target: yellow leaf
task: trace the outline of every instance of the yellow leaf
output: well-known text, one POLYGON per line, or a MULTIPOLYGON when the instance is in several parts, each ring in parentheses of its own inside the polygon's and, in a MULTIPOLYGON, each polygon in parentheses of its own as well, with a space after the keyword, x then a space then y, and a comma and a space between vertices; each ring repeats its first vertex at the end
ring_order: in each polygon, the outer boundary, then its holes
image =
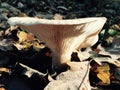
POLYGON ((27 38, 27 33, 22 31, 21 31, 17 33, 18 39, 19 37, 19 42, 22 42, 26 40, 27 38))
POLYGON ((100 67, 99 65, 97 69, 98 72, 97 77, 105 84, 110 84, 110 71, 109 73, 110 68, 108 64, 107 63, 103 63, 100 67))
POLYGON ((33 45, 33 49, 37 51, 38 51, 46 46, 43 44, 39 44, 38 42, 34 42, 33 45))

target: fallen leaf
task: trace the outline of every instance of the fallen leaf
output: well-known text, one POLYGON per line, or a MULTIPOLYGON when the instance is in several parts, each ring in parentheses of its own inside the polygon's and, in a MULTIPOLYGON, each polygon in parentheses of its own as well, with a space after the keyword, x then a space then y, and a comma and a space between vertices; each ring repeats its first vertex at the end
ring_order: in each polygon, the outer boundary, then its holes
POLYGON ((110 82, 110 71, 109 73, 110 68, 108 64, 107 63, 103 63, 102 65, 97 67, 97 72, 98 72, 97 76, 104 84, 108 84, 109 86, 110 82))
POLYGON ((19 42, 23 42, 23 41, 27 40, 27 33, 22 31, 20 31, 17 33, 18 39, 19 37, 19 42))

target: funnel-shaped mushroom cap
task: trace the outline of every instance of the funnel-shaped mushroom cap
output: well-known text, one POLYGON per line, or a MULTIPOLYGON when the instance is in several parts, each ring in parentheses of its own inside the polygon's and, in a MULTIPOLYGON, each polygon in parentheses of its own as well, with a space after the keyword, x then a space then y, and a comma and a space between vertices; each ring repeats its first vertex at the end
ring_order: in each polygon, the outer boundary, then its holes
POLYGON ((60 20, 53 20, 41 19, 26 17, 13 17, 9 19, 8 22, 11 25, 18 25, 27 30, 30 32, 34 33, 37 36, 42 40, 45 41, 49 48, 51 48, 51 49, 53 53, 53 65, 55 66, 59 65, 68 61, 70 61, 71 55, 71 54, 75 49, 80 48, 87 47, 91 46, 97 42, 98 38, 98 34, 102 28, 106 21, 106 19, 105 17, 101 17, 85 18, 78 19, 60 20))

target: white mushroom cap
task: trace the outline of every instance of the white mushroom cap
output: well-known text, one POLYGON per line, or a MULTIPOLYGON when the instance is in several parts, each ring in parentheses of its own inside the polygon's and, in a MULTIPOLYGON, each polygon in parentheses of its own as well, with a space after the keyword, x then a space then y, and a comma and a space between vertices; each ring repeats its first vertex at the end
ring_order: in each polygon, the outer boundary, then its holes
POLYGON ((16 25, 20 24, 27 25, 39 24, 43 24, 58 25, 76 25, 84 23, 91 22, 98 20, 101 20, 101 18, 105 20, 107 19, 104 17, 93 17, 95 18, 91 17, 89 19, 87 18, 73 19, 59 20, 55 20, 45 19, 41 19, 30 17, 12 17, 8 19, 8 23, 11 25, 16 25))

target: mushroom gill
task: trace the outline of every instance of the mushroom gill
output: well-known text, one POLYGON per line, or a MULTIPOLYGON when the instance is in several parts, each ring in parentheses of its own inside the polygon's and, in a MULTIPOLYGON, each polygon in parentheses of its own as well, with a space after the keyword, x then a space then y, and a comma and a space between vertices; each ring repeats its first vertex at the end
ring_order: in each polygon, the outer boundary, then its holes
POLYGON ((61 65, 65 63, 70 61, 71 55, 74 50, 80 48, 78 49, 85 47, 89 47, 96 43, 98 39, 98 35, 101 30, 103 27, 107 19, 104 17, 100 17, 82 18, 78 19, 60 20, 54 20, 40 19, 29 17, 12 17, 8 19, 8 23, 12 26, 13 25, 18 25, 23 28, 30 32, 31 32, 37 36, 42 40, 46 42, 47 46, 52 50, 53 56, 53 64, 54 68, 58 68, 61 65))

